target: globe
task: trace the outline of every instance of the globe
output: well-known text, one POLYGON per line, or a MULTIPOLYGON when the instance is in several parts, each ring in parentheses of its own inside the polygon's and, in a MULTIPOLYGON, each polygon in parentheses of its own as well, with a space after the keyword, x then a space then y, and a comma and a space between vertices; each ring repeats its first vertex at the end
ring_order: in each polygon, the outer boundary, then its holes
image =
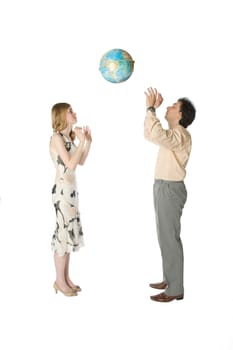
POLYGON ((102 57, 100 61, 100 64, 99 69, 101 73, 105 80, 112 83, 120 83, 126 81, 132 75, 134 67, 134 62, 132 58, 128 52, 124 50, 116 48, 106 52, 102 57))

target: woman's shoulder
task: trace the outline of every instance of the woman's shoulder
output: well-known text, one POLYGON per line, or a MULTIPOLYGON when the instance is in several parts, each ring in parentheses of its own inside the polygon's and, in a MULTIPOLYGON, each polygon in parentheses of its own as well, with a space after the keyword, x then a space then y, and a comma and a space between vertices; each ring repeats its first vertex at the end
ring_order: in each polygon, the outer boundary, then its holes
POLYGON ((55 150, 60 148, 64 143, 62 136, 61 137, 60 133, 55 132, 51 135, 50 140, 50 148, 54 149, 55 150))
POLYGON ((58 132, 54 132, 51 137, 51 139, 50 137, 51 142, 55 143, 63 141, 63 139, 62 135, 58 132))

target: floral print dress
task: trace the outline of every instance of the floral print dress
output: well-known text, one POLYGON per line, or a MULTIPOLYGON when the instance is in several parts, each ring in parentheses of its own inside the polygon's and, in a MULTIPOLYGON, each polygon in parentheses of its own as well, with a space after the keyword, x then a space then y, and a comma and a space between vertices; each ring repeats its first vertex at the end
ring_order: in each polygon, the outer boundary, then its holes
MULTIPOLYGON (((52 190, 52 200, 55 208, 56 216, 56 224, 55 231, 52 237, 52 250, 61 256, 67 253, 78 251, 81 246, 83 246, 83 234, 78 205, 78 193, 76 187, 76 181, 75 172, 67 167, 65 165, 56 151, 55 151, 50 141, 50 154, 56 169, 55 183, 52 190)), ((63 139, 66 150, 72 154, 76 149, 75 145, 61 133, 60 134, 63 139)))

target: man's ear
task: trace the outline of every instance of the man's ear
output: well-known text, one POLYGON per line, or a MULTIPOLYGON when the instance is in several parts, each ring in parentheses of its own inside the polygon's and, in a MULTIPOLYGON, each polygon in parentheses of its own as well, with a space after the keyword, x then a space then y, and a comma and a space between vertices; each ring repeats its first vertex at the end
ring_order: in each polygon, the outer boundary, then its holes
POLYGON ((180 110, 179 114, 179 118, 178 120, 179 122, 182 118, 182 112, 180 110))

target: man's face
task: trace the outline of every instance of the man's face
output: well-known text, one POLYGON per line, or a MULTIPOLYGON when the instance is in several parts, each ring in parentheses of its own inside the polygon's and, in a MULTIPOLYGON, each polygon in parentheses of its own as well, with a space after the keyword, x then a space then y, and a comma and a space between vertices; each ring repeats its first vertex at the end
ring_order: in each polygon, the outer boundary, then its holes
POLYGON ((167 107, 167 111, 165 117, 165 119, 169 122, 178 122, 182 117, 182 113, 180 112, 181 102, 177 101, 171 106, 167 107))

